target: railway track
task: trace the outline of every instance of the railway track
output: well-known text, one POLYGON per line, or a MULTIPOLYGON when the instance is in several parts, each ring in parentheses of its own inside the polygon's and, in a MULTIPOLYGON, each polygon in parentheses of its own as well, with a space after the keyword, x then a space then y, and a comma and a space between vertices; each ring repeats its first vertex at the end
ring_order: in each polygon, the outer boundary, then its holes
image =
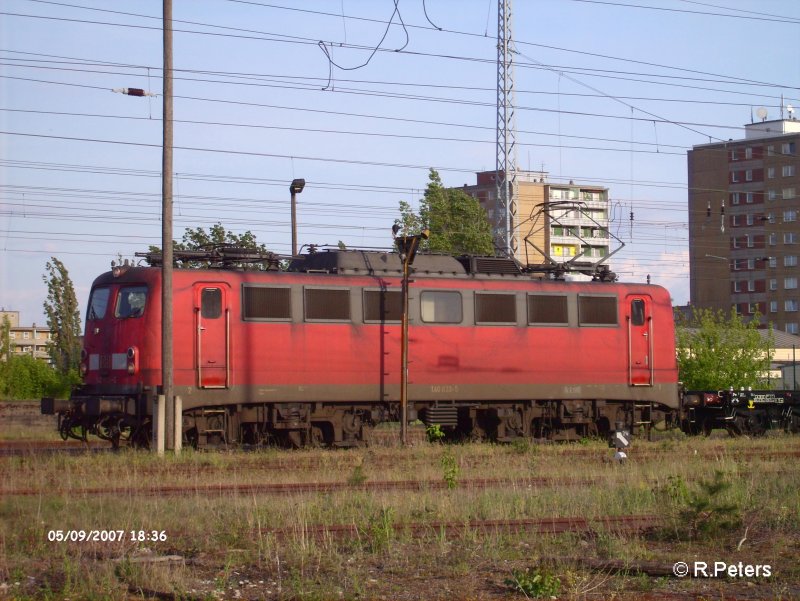
MULTIPOLYGON (((141 487, 91 487, 63 489, 63 493, 82 497, 114 495, 169 496, 192 494, 210 495, 251 494, 285 496, 312 493, 330 493, 346 491, 380 492, 389 491, 426 491, 448 489, 448 483, 443 480, 393 480, 389 481, 374 481, 355 484, 347 482, 271 483, 225 484, 207 484, 164 485, 141 487)), ((459 480, 456 486, 460 490, 487 489, 497 487, 519 489, 558 486, 590 486, 596 484, 601 480, 594 478, 578 479, 540 478, 510 479, 506 478, 476 478, 459 480)), ((0 496, 36 496, 46 493, 50 495, 59 492, 57 486, 44 490, 33 488, 0 489, 0 496)))
MULTIPOLYGON (((533 534, 590 533, 599 530, 608 530, 616 532, 639 532, 657 527, 663 523, 663 518, 650 514, 644 515, 605 516, 595 518, 565 517, 472 520, 464 521, 445 521, 411 522, 394 524, 390 527, 396 533, 402 533, 412 537, 420 537, 433 534, 450 538, 459 538, 472 533, 492 534, 529 533, 533 534)), ((298 535, 323 539, 329 538, 338 539, 360 537, 365 536, 365 528, 356 524, 321 524, 263 530, 259 534, 270 534, 280 538, 297 538, 298 535)))
MULTIPOLYGON (((371 467, 398 466, 398 456, 364 456, 359 453, 346 457, 347 450, 330 451, 331 455, 337 454, 333 460, 329 457, 293 457, 291 451, 278 453, 284 455, 274 459, 265 459, 259 455, 263 448, 237 448, 219 449, 225 453, 236 453, 241 456, 243 463, 236 464, 243 468, 251 465, 262 470, 301 470, 339 468, 354 468, 362 463, 371 467)), ((107 452, 130 452, 129 448, 113 449, 105 441, 92 441, 85 443, 78 441, 55 442, 49 441, 0 441, 0 457, 23 456, 41 454, 73 454, 107 452)), ((800 457, 800 448, 783 450, 733 449, 720 446, 699 451, 686 448, 686 456, 713 459, 723 456, 734 456, 738 459, 779 459, 800 457)), ((538 456, 543 459, 582 457, 604 457, 609 455, 604 450, 590 449, 580 446, 557 446, 545 445, 537 448, 543 449, 538 456)), ((633 449, 628 452, 631 460, 661 460, 666 452, 660 449, 633 449)), ((477 467, 491 458, 479 456, 460 458, 461 467, 477 467)), ((192 471, 224 471, 231 468, 225 465, 196 465, 188 466, 192 471)), ((415 458, 406 459, 401 457, 399 461, 412 464, 423 460, 415 458)), ((202 451, 212 457, 215 451, 202 451)))

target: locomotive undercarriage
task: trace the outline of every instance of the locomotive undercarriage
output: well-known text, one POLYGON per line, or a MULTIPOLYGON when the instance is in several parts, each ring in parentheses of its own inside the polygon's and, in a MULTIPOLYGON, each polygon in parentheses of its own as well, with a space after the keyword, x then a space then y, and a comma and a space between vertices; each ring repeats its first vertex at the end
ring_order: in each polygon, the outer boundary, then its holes
MULTIPOLYGON (((607 436, 619 422, 636 435, 648 436, 655 424, 661 422, 670 428, 676 422, 671 411, 656 404, 600 400, 543 400, 510 402, 499 404, 484 401, 468 402, 413 402, 408 410, 411 420, 418 418, 427 426, 438 426, 448 440, 486 440, 508 442, 524 438, 557 441, 573 441, 595 436, 607 436)), ((368 444, 375 435, 375 427, 382 423, 399 421, 399 403, 312 403, 292 402, 209 406, 185 409, 182 420, 183 444, 196 448, 212 448, 230 445, 304 447, 310 446, 347 447, 368 444)), ((71 400, 43 403, 43 413, 59 414, 58 426, 62 437, 87 441, 89 434, 111 442, 113 447, 126 446, 149 449, 152 439, 152 421, 146 408, 152 406, 143 395, 110 397, 75 397, 71 400)), ((795 430, 800 424, 799 416, 794 416, 795 430)))

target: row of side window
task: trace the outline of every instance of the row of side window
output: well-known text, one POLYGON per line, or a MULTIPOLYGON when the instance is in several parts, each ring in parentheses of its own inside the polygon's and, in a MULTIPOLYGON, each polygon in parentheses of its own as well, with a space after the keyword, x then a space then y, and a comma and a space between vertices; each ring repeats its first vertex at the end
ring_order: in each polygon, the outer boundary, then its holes
MULTIPOLYGON (((247 321, 292 321, 292 286, 242 285, 242 318, 247 321)), ((352 322, 351 288, 340 288, 307 286, 302 288, 303 300, 303 320, 309 322, 352 322)), ((414 293, 419 303, 419 315, 422 322, 428 324, 465 324, 464 298, 461 292, 449 290, 421 290, 414 293)), ((474 291, 474 323, 478 325, 514 325, 518 323, 518 294, 514 292, 486 292, 474 291)), ((528 325, 569 326, 569 295, 554 293, 527 293, 525 297, 528 325)), ((400 323, 402 316, 402 292, 397 290, 362 289, 363 323, 400 323)), ((577 324, 581 326, 616 326, 619 320, 616 295, 577 294, 577 324)))

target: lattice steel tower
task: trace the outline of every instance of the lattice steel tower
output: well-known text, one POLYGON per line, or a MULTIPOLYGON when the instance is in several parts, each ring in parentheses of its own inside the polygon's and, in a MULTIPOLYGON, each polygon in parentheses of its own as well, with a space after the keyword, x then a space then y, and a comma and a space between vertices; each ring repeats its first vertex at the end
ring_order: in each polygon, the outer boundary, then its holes
POLYGON ((507 252, 512 256, 516 254, 518 244, 516 239, 517 219, 517 177, 514 76, 514 56, 515 50, 512 38, 512 0, 498 0, 497 71, 497 128, 496 162, 497 202, 495 211, 495 242, 500 252, 507 252))

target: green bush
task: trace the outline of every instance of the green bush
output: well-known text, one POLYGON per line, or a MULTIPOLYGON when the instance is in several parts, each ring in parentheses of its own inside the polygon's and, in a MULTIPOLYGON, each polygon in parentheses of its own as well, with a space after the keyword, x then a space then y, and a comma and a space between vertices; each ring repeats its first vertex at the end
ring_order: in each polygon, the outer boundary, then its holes
POLYGON ((46 396, 59 397, 63 398, 69 396, 70 389, 80 382, 80 378, 74 370, 65 375, 60 374, 47 364, 28 355, 10 356, 7 361, 0 361, 0 397, 9 400, 34 399, 46 396))

